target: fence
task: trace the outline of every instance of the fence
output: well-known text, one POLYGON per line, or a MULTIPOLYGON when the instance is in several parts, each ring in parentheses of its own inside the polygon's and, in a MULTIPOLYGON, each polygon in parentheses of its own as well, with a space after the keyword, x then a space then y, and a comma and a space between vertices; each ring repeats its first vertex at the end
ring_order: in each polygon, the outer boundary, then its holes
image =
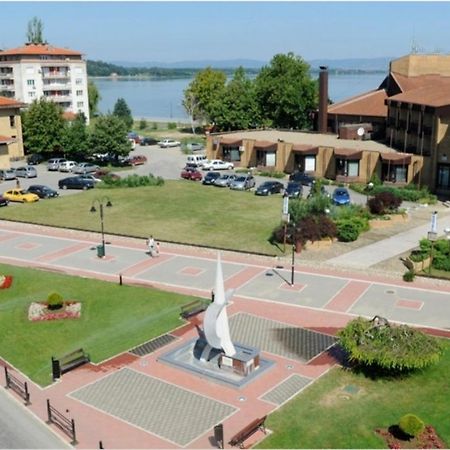
POLYGON ((25 405, 31 405, 30 398, 30 394, 28 388, 27 382, 22 382, 8 372, 8 368, 6 366, 4 367, 5 371, 6 384, 5 389, 11 389, 15 392, 22 397, 25 402, 25 405))
POLYGON ((75 424, 74 419, 68 419, 55 408, 51 406, 49 398, 47 399, 47 403, 48 423, 52 423, 56 425, 72 439, 71 444, 76 446, 77 442, 76 438, 75 424))

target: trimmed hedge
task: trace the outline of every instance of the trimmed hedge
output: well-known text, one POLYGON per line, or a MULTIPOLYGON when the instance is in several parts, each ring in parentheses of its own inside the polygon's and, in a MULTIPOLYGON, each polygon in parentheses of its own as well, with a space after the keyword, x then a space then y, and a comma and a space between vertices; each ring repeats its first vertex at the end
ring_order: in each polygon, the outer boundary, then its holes
POLYGON ((164 179, 161 177, 156 177, 150 173, 148 176, 140 176, 136 174, 128 176, 124 178, 114 179, 111 177, 106 176, 98 186, 100 188, 118 188, 129 187, 129 188, 145 186, 162 186, 164 183, 164 179))
POLYGON ((400 430, 411 437, 415 437, 421 434, 425 430, 425 425, 423 421, 415 415, 411 414, 407 414, 400 418, 399 425, 400 430))

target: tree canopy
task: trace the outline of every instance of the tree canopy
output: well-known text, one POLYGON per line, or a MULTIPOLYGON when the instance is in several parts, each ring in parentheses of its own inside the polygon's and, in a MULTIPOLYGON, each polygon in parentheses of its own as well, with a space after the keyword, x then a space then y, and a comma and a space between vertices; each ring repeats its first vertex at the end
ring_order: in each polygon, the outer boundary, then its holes
POLYGON ((28 22, 27 35, 27 41, 28 43, 37 44, 42 44, 44 43, 43 32, 43 24, 41 20, 36 17, 34 17, 28 22))
POLYGON ((66 156, 73 155, 71 156, 75 157, 79 155, 83 155, 87 152, 88 148, 88 135, 86 123, 86 118, 83 113, 79 113, 74 120, 70 122, 66 122, 63 135, 62 143, 66 156))
POLYGON ((90 79, 88 82, 88 91, 89 113, 92 118, 93 117, 97 114, 98 110, 98 104, 101 98, 100 94, 97 87, 94 82, 93 83, 90 79))
POLYGON ((120 156, 127 156, 131 149, 131 144, 127 136, 127 128, 124 122, 119 118, 113 115, 107 115, 103 116, 99 116, 96 120, 89 139, 90 146, 93 152, 100 153, 109 153, 117 157, 120 156))
POLYGON ((61 150, 63 142, 63 138, 65 126, 65 122, 62 115, 62 109, 56 103, 42 99, 35 100, 23 114, 23 131, 24 147, 31 153, 50 153, 61 150))
POLYGON ((116 102, 114 108, 114 109, 112 114, 122 120, 126 126, 127 130, 131 130, 134 121, 132 116, 131 111, 126 102, 123 98, 119 98, 116 102))

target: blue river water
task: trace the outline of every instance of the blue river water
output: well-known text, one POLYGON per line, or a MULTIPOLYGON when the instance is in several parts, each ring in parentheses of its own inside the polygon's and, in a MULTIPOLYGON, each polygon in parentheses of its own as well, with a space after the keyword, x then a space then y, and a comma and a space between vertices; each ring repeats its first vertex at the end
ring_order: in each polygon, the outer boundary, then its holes
MULTIPOLYGON (((114 105, 118 98, 124 98, 135 118, 141 118, 168 121, 187 121, 188 117, 182 105, 183 93, 192 79, 151 80, 147 79, 127 79, 93 78, 101 97, 99 104, 99 112, 104 113, 112 112, 114 105)), ((380 72, 376 74, 355 74, 329 75, 329 97, 334 103, 345 99, 377 88, 386 76, 380 72)))

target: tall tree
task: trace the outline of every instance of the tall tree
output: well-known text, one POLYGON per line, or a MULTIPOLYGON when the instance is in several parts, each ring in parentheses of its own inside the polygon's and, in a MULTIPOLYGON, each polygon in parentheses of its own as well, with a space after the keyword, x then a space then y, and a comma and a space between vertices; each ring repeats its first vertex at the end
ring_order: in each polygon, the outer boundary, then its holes
POLYGON ((127 128, 127 130, 131 130, 134 121, 132 116, 131 111, 126 102, 123 98, 120 98, 116 101, 112 115, 117 117, 123 121, 127 128))
POLYGON ((36 17, 34 17, 28 22, 27 35, 27 41, 28 43, 37 44, 41 44, 45 43, 43 37, 43 24, 41 20, 36 17))
POLYGON ((31 153, 50 153, 61 150, 65 125, 62 113, 62 109, 55 103, 42 98, 32 103, 23 115, 23 135, 25 148, 31 153))
POLYGON ((98 104, 101 99, 101 97, 97 87, 93 82, 89 80, 88 83, 88 92, 89 112, 91 117, 93 117, 97 114, 98 110, 98 104))
POLYGON ((113 115, 106 115, 98 117, 91 132, 89 142, 91 148, 98 153, 109 153, 113 155, 117 158, 119 156, 127 156, 131 149, 131 144, 127 136, 127 132, 128 130, 123 120, 113 115))
POLYGON ((255 80, 256 94, 260 108, 263 117, 270 120, 274 127, 299 129, 310 128, 312 124, 311 113, 316 109, 318 100, 317 85, 311 78, 309 71, 309 65, 301 58, 291 52, 287 54, 278 54, 273 57, 269 65, 262 68, 255 80))
POLYGON ((188 86, 184 93, 183 105, 185 109, 191 116, 193 120, 199 120, 214 123, 216 119, 216 114, 218 114, 225 90, 226 76, 224 72, 214 70, 210 67, 207 68, 197 73, 194 78, 188 86))
POLYGON ((86 122, 86 118, 83 113, 79 113, 72 122, 66 122, 63 136, 62 143, 66 156, 72 155, 73 156, 85 156, 88 149, 88 136, 86 122))
POLYGON ((224 130, 229 130, 246 129, 259 124, 259 111, 255 93, 254 84, 246 75, 245 70, 240 66, 235 72, 232 80, 227 83, 225 92, 216 117, 216 124, 219 129, 224 130))

